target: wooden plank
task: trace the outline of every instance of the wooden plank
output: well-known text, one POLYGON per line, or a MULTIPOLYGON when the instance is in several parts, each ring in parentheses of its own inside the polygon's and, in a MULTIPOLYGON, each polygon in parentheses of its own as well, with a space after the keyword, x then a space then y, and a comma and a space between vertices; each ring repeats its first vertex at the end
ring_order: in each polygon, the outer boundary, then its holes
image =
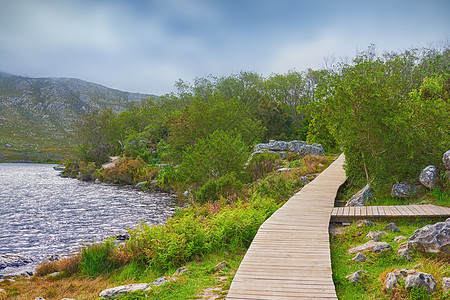
POLYGON ((227 299, 301 299, 312 298, 337 299, 332 278, 328 229, 330 219, 332 215, 350 214, 350 210, 346 208, 333 208, 336 194, 339 187, 345 180, 345 174, 342 167, 344 158, 342 154, 332 165, 288 201, 261 226, 239 267, 230 288, 227 299))

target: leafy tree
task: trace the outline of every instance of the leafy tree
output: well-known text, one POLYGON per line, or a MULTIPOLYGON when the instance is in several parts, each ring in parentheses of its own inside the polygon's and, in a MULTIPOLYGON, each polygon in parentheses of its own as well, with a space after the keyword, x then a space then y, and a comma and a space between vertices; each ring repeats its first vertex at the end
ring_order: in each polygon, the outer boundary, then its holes
POLYGON ((248 148, 242 140, 240 134, 224 131, 219 129, 215 131, 207 137, 199 140, 196 144, 190 147, 183 152, 183 161, 179 168, 179 173, 186 178, 188 183, 200 186, 204 185, 209 179, 216 180, 229 173, 233 172, 238 176, 243 173, 245 163, 248 157, 248 148))

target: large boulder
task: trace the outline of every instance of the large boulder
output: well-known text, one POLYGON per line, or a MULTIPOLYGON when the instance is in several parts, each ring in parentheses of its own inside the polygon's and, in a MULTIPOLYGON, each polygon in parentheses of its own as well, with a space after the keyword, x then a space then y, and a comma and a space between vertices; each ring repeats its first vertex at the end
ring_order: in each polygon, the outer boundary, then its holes
POLYGON ((120 295, 125 294, 130 292, 141 291, 147 291, 151 288, 149 284, 145 283, 141 283, 137 284, 132 284, 120 286, 103 290, 98 296, 104 298, 108 299, 112 299, 119 296, 120 295))
POLYGON ((377 242, 373 240, 371 240, 367 242, 367 243, 353 247, 348 250, 349 253, 366 252, 370 252, 379 253, 387 251, 392 251, 392 248, 388 243, 384 242, 377 242))
POLYGON ((401 278, 404 280, 406 289, 419 288, 424 288, 428 294, 432 294, 436 288, 436 282, 431 274, 420 272, 413 269, 401 269, 393 271, 387 274, 385 280, 385 285, 386 289, 392 289, 397 288, 399 279, 401 278))
POLYGON ((435 181, 438 176, 438 171, 436 167, 432 165, 430 165, 425 168, 424 168, 420 174, 419 179, 422 184, 426 187, 430 189, 433 189, 435 185, 435 181))
POLYGON ((411 195, 415 193, 419 190, 419 186, 414 186, 410 184, 404 183, 397 183, 392 186, 391 192, 391 196, 401 198, 407 198, 411 196, 411 195))
POLYGON ((415 250, 422 253, 442 253, 447 256, 450 256, 450 218, 443 222, 439 222, 433 225, 427 225, 415 231, 413 235, 409 238, 408 242, 411 249, 415 250))
POLYGON ((269 143, 265 143, 257 144, 254 148, 254 153, 250 156, 260 153, 267 152, 272 153, 276 153, 280 154, 281 158, 284 159, 286 158, 286 152, 296 153, 300 156, 303 157, 307 155, 311 155, 324 156, 324 150, 320 144, 315 144, 309 145, 303 141, 296 141, 296 140, 288 142, 284 141, 280 141, 270 140, 269 143))
POLYGON ((370 184, 367 184, 364 188, 359 191, 348 200, 345 206, 364 206, 366 202, 370 200, 373 196, 373 192, 370 188, 370 184))
POLYGON ((443 158, 442 158, 444 166, 445 166, 446 170, 450 171, 450 150, 447 151, 443 154, 443 158))

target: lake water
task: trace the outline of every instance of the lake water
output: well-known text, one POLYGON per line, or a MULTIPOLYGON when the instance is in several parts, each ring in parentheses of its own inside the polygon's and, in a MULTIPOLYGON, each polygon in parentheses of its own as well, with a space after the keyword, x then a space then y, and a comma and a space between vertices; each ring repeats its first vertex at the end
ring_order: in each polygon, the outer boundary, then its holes
MULTIPOLYGON (((98 241, 110 236, 127 233, 126 228, 134 228, 143 221, 149 224, 162 224, 174 213, 175 205, 168 194, 143 192, 127 187, 81 181, 65 178, 58 176, 59 172, 54 170, 52 165, 6 163, 0 165, 0 255, 13 254, 18 254, 30 257, 35 261, 28 266, 34 266, 40 261, 51 255, 56 254, 63 256, 79 250, 80 246, 89 242, 98 241)), ((11 268, 0 269, 0 274, 10 273, 15 270, 11 268)))

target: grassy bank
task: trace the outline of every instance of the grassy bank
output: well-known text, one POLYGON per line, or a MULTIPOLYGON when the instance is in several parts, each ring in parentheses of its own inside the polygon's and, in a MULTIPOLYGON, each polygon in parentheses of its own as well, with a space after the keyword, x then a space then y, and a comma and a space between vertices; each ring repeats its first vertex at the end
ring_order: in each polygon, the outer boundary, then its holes
POLYGON ((415 230, 429 224, 433 224, 440 220, 416 220, 414 221, 395 221, 396 224, 400 230, 400 233, 396 233, 388 232, 388 234, 381 237, 381 241, 389 243, 392 247, 393 251, 384 252, 380 254, 370 253, 365 253, 369 260, 365 262, 360 262, 351 260, 356 254, 349 254, 348 250, 354 246, 366 243, 369 240, 364 237, 371 231, 381 231, 390 222, 382 221, 376 221, 374 226, 369 226, 358 227, 356 222, 347 227, 341 232, 331 236, 331 254, 333 270, 333 278, 339 299, 450 299, 450 295, 445 293, 442 288, 441 278, 450 276, 450 260, 431 255, 426 257, 422 256, 416 252, 412 252, 410 261, 397 255, 398 246, 405 241, 394 242, 394 238, 401 235, 409 238, 415 230), (387 273, 404 268, 413 269, 433 275, 434 278, 437 283, 436 292, 429 296, 423 289, 417 289, 410 291, 406 290, 403 284, 397 289, 391 291, 384 288, 384 281, 387 273), (367 271, 369 274, 359 283, 352 283, 345 277, 359 270, 367 271))

